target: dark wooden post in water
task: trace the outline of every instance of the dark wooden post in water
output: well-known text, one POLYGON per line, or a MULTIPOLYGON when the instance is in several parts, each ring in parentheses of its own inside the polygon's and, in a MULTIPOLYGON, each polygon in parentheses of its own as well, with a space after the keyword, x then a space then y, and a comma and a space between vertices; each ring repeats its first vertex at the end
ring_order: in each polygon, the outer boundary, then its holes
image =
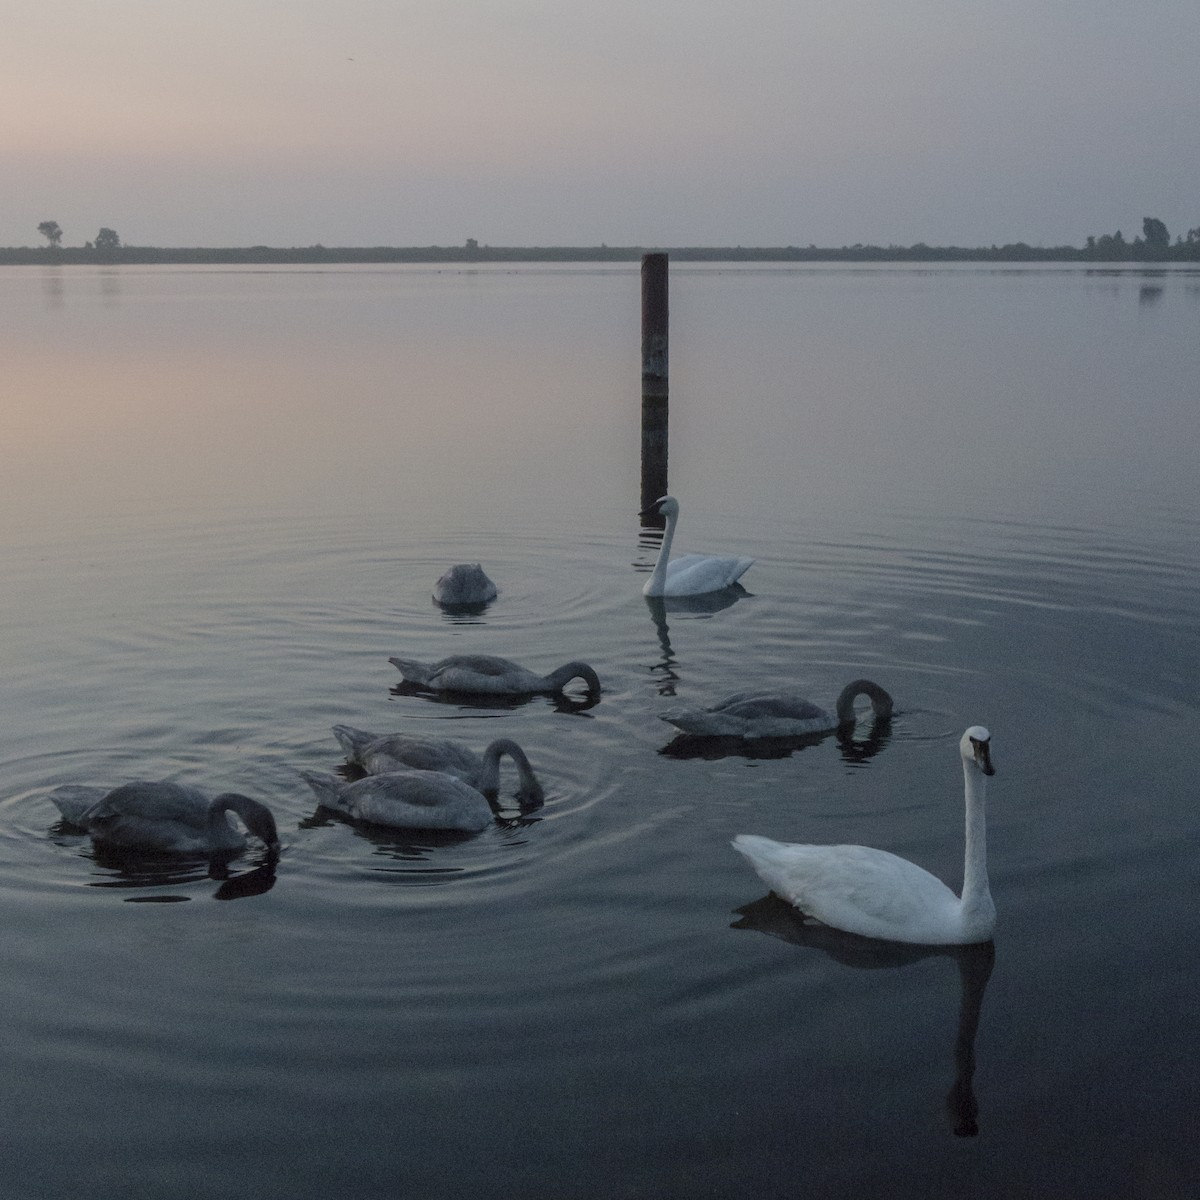
POLYGON ((659 252, 643 255, 641 271, 642 311, 642 444, 641 509, 645 508, 667 493, 668 427, 668 254, 659 252))

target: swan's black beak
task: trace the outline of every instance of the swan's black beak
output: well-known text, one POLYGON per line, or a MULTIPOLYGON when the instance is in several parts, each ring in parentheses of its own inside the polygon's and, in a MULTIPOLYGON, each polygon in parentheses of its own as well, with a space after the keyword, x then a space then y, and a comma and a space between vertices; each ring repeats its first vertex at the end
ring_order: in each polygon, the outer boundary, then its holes
POLYGON ((990 760, 990 741, 978 741, 972 738, 972 743, 976 764, 985 776, 994 776, 995 770, 990 760))

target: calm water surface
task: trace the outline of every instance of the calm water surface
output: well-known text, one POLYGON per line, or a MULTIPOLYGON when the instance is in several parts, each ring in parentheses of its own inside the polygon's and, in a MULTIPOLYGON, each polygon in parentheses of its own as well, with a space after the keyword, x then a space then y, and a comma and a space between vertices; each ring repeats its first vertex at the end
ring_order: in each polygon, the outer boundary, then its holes
POLYGON ((0 416, 0 690, 0 862, 6 1195, 370 1197, 1194 1196, 1197 1173, 1200 945, 1198 760, 1200 274, 1048 268, 673 268, 671 487, 684 506, 677 547, 754 554, 745 594, 718 612, 652 608, 639 593, 657 545, 638 525, 638 280, 636 268, 6 270, 0 274, 0 338, 7 386, 0 416), (881 845, 959 884, 962 866, 961 729, 979 721, 993 730, 989 863, 1000 920, 993 952, 888 948, 798 924, 727 845, 734 833, 881 845), (337 769, 333 723, 520 740, 546 783, 547 804, 466 839, 360 829, 326 818, 296 771, 337 769), (215 878, 204 863, 113 862, 57 821, 47 788, 141 777, 249 792, 276 811, 286 847, 275 870, 252 850, 215 878), (873 676, 898 698, 890 730, 744 749, 674 742, 659 712, 757 685, 798 684, 824 704, 857 675, 873 676), (463 650, 501 653, 542 669, 584 657, 605 682, 600 703, 473 708, 401 693, 389 655, 432 659, 463 650), (430 604, 431 583, 448 563, 482 559, 502 593, 482 614, 448 617, 430 604))

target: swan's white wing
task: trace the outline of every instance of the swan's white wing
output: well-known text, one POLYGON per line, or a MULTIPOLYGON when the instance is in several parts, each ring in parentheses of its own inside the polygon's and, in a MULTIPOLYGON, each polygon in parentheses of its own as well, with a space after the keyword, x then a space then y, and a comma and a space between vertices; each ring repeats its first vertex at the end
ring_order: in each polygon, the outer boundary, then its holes
POLYGON ((753 563, 754 559, 743 557, 728 557, 697 554, 687 554, 672 559, 667 566, 663 594, 667 596, 697 594, 718 590, 732 585, 753 563))
POLYGON ((743 834, 733 842, 772 890, 807 914, 830 926, 870 937, 929 944, 959 940, 961 904, 954 892, 929 872, 889 852, 861 846, 787 844, 743 834))
POLYGON ((698 553, 690 553, 673 557, 668 563, 667 570, 668 576, 682 574, 715 561, 722 561, 716 556, 698 553))

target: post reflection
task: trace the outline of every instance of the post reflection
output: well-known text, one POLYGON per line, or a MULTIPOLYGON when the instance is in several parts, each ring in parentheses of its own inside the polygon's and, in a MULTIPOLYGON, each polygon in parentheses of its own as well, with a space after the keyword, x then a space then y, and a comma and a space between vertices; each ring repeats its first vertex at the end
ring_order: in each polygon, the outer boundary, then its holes
POLYGON ((120 304, 122 292, 120 268, 109 267, 98 270, 99 295, 104 306, 114 307, 120 304))
POLYGON ((64 306, 65 298, 65 288, 61 267, 55 266, 49 266, 42 271, 41 276, 42 289, 45 306, 47 310, 58 310, 64 306))
POLYGON ((993 941, 967 946, 926 946, 878 940, 847 933, 813 921, 771 892, 764 897, 735 910, 741 917, 730 925, 734 929, 757 931, 793 944, 817 950, 845 966, 857 969, 893 969, 933 957, 954 959, 958 970, 960 989, 960 1009, 954 1043, 955 1077, 945 1101, 955 1137, 973 1137, 979 1134, 979 1108, 974 1088, 976 1038, 984 996, 994 964, 995 946, 993 941))
POLYGON ((389 695, 396 697, 417 698, 432 703, 452 706, 463 709, 500 712, 517 710, 535 702, 547 702, 556 713, 583 715, 600 703, 602 694, 562 692, 548 695, 543 693, 523 694, 499 694, 449 691, 432 691, 420 684, 402 680, 388 688, 389 695))
POLYGON ((660 678, 658 694, 673 698, 679 677, 674 668, 677 660, 670 641, 670 628, 667 618, 669 613, 680 614, 701 620, 728 608, 750 594, 739 582, 718 591, 689 596, 673 597, 643 596, 655 629, 662 653, 660 661, 651 668, 660 678))

